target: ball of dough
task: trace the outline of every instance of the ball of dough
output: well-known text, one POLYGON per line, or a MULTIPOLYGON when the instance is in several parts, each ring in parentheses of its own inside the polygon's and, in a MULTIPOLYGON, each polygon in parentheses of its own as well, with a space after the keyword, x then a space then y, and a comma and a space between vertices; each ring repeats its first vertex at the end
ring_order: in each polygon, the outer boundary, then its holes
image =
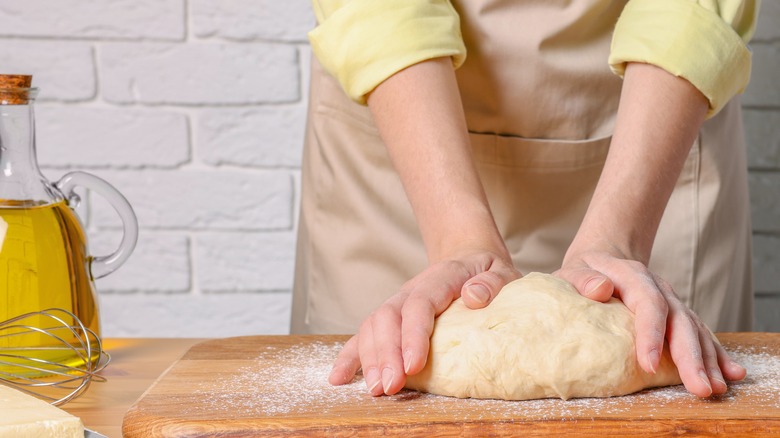
POLYGON ((505 286, 488 307, 476 310, 468 309, 459 298, 436 319, 427 364, 420 373, 408 377, 405 387, 435 394, 465 398, 483 398, 513 400, 523 400, 543 398, 605 397, 629 394, 646 388, 679 384, 681 380, 666 345, 656 375, 648 374, 641 369, 636 358, 634 316, 621 301, 613 298, 607 303, 600 303, 581 296, 570 283, 551 275, 532 273, 505 286))

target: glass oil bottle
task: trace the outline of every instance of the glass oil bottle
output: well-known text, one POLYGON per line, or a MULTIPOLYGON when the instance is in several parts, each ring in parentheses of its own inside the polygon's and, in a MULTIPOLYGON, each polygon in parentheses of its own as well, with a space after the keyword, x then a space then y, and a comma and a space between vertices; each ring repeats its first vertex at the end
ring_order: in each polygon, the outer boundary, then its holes
MULTIPOLYGON (((94 280, 112 272, 128 258, 137 241, 137 220, 127 200, 105 181, 85 172, 71 172, 55 183, 48 181, 39 170, 35 148, 35 130, 33 104, 38 89, 31 88, 32 77, 23 75, 0 75, 0 328, 0 375, 26 375, 47 374, 45 363, 50 362, 77 367, 85 359, 68 350, 52 346, 52 337, 45 332, 48 319, 34 316, 25 319, 24 326, 14 327, 2 323, 21 315, 52 309, 62 309, 74 315, 88 329, 100 336, 100 322, 94 280), (86 234, 70 203, 78 199, 73 190, 78 185, 105 196, 123 219, 124 233, 119 249, 109 256, 93 257, 88 254, 86 234), (20 360, 41 362, 41 370, 20 369, 17 365, 20 360)), ((77 321, 63 321, 75 327, 77 321)), ((79 342, 74 335, 68 342, 79 342)), ((98 360, 96 355, 89 360, 98 360)))

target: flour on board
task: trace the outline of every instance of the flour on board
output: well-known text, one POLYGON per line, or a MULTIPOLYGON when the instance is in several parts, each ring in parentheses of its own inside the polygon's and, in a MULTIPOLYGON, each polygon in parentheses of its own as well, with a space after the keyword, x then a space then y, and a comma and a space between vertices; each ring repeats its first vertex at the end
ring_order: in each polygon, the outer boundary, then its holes
MULTIPOLYGON (((342 344, 313 343, 280 351, 271 347, 259 353, 257 357, 227 374, 218 375, 217 381, 201 383, 202 389, 194 388, 198 402, 189 408, 189 413, 210 412, 216 409, 228 409, 237 416, 255 417, 316 414, 321 415, 343 407, 396 401, 415 400, 407 404, 411 413, 420 409, 420 403, 432 409, 449 407, 450 398, 406 390, 390 397, 371 397, 367 392, 362 376, 358 376, 351 384, 332 387, 327 380, 332 364, 342 344), (286 365, 280 368, 267 366, 270 358, 286 365)), ((764 351, 732 349, 730 353, 733 359, 747 369, 748 375, 744 381, 730 383, 727 394, 707 399, 700 399, 688 393, 682 385, 647 390, 627 396, 608 398, 585 398, 568 400, 548 399, 520 401, 457 399, 463 408, 463 420, 478 420, 484 417, 500 419, 523 418, 536 420, 577 418, 583 415, 614 415, 628 412, 634 403, 661 408, 672 403, 679 407, 693 406, 700 412, 709 409, 725 409, 743 396, 762 401, 762 405, 771 408, 780 408, 780 358, 764 351)), ((656 411, 651 407, 649 416, 656 411)))

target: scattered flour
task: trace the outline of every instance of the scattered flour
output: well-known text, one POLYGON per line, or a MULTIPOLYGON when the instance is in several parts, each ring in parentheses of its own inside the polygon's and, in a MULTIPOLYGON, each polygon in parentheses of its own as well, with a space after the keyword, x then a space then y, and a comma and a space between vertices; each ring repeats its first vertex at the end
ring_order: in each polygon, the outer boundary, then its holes
POLYGON ((730 353, 736 361, 746 367, 748 375, 744 381, 731 383, 727 394, 707 399, 700 399, 688 393, 682 385, 647 390, 623 397, 573 399, 566 401, 555 399, 520 401, 457 399, 405 390, 390 397, 371 397, 367 391, 361 375, 351 383, 341 386, 331 386, 327 380, 331 365, 342 345, 315 343, 281 350, 269 346, 267 351, 261 351, 256 358, 228 373, 216 375, 215 381, 195 383, 193 402, 185 414, 204 414, 230 410, 232 416, 253 417, 306 416, 328 414, 363 406, 372 411, 371 407, 392 405, 392 410, 405 409, 412 413, 422 408, 429 412, 449 412, 461 417, 463 421, 484 419, 507 420, 520 417, 531 420, 568 420, 619 415, 641 405, 649 418, 668 412, 663 409, 672 403, 674 408, 691 407, 700 412, 710 410, 723 412, 736 405, 741 398, 751 398, 759 411, 780 412, 780 357, 772 355, 767 351, 731 349, 730 353), (271 358, 277 363, 286 364, 281 368, 268 366, 271 358))

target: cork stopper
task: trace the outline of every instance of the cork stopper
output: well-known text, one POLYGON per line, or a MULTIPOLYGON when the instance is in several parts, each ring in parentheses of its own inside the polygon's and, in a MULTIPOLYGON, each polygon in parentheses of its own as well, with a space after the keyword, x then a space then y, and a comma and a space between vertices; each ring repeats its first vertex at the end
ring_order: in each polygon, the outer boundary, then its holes
POLYGON ((33 97, 31 91, 32 75, 6 75, 0 74, 0 105, 23 105, 28 104, 29 100, 33 97))

